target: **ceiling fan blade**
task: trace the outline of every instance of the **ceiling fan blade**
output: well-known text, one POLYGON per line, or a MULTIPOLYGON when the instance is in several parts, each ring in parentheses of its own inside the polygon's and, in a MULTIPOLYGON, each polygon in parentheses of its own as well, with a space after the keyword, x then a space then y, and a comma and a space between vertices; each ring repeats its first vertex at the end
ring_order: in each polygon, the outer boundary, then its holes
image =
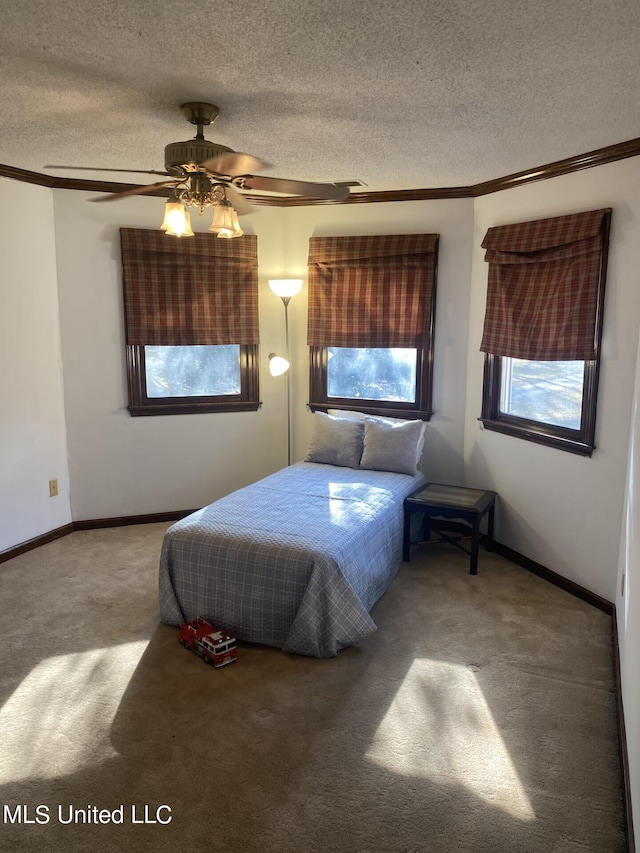
POLYGON ((317 183, 263 176, 256 176, 248 174, 233 178, 233 184, 241 189, 258 190, 315 198, 340 201, 345 199, 349 194, 348 188, 337 186, 333 184, 317 183))
POLYGON ((169 186, 174 186, 181 182, 174 180, 159 182, 147 185, 134 187, 130 189, 116 193, 107 194, 89 200, 96 202, 106 202, 121 199, 130 196, 147 193, 169 186))
POLYGON ((225 186, 226 196, 238 215, 246 215, 254 211, 255 207, 251 204, 249 199, 229 186, 225 186))
POLYGON ((200 167, 217 175, 233 177, 239 176, 269 168, 269 164, 251 155, 239 152, 231 152, 217 156, 200 164, 200 167))
POLYGON ((149 170, 126 169, 118 168, 96 167, 72 166, 48 164, 42 167, 46 169, 61 169, 68 170, 91 171, 130 173, 147 174, 168 176, 171 174, 165 171, 149 170))

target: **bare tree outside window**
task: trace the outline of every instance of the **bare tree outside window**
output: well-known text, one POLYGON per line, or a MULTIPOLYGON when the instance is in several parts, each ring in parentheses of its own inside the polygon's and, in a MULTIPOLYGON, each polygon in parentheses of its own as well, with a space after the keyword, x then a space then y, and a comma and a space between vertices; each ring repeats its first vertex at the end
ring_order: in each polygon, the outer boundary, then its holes
POLYGON ((220 345, 218 346, 145 346, 145 360, 147 395, 152 398, 191 397, 241 394, 240 345, 220 345))
POLYGON ((364 399, 379 401, 414 403, 416 398, 416 376, 417 350, 409 348, 356 348, 328 347, 327 381, 329 397, 364 399))

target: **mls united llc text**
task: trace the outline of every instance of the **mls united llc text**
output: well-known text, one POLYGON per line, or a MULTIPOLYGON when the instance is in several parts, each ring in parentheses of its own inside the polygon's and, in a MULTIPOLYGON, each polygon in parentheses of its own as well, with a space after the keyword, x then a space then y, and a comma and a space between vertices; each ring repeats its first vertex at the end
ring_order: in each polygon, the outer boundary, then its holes
POLYGON ((120 805, 113 809, 104 808, 94 805, 79 808, 70 804, 53 807, 42 804, 31 806, 24 804, 13 805, 3 804, 2 817, 3 824, 44 825, 54 822, 63 825, 94 824, 158 824, 165 825, 171 823, 172 817, 171 807, 165 804, 156 806, 144 805, 120 805))

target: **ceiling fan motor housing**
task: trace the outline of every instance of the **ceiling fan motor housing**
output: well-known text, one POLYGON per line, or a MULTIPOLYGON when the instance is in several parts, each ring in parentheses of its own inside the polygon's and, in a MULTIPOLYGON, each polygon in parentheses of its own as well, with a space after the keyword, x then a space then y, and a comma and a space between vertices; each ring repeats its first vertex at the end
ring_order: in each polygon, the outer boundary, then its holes
POLYGON ((192 139, 182 142, 169 143, 165 148, 165 170, 171 174, 179 174, 185 171, 192 171, 203 162, 224 154, 233 153, 233 149, 204 139, 192 139))

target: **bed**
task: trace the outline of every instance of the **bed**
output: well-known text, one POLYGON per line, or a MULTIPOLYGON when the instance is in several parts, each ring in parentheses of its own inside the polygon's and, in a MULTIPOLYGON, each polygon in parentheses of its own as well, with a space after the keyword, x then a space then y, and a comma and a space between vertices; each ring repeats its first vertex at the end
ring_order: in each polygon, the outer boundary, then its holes
POLYGON ((422 473, 401 473, 306 461, 291 466, 236 491, 170 526, 164 537, 160 562, 159 586, 161 621, 175 626, 200 616, 234 634, 239 640, 280 647, 286 651, 320 658, 333 657, 342 649, 357 643, 377 629, 369 611, 388 587, 400 566, 402 554, 403 499, 425 481, 422 473))

